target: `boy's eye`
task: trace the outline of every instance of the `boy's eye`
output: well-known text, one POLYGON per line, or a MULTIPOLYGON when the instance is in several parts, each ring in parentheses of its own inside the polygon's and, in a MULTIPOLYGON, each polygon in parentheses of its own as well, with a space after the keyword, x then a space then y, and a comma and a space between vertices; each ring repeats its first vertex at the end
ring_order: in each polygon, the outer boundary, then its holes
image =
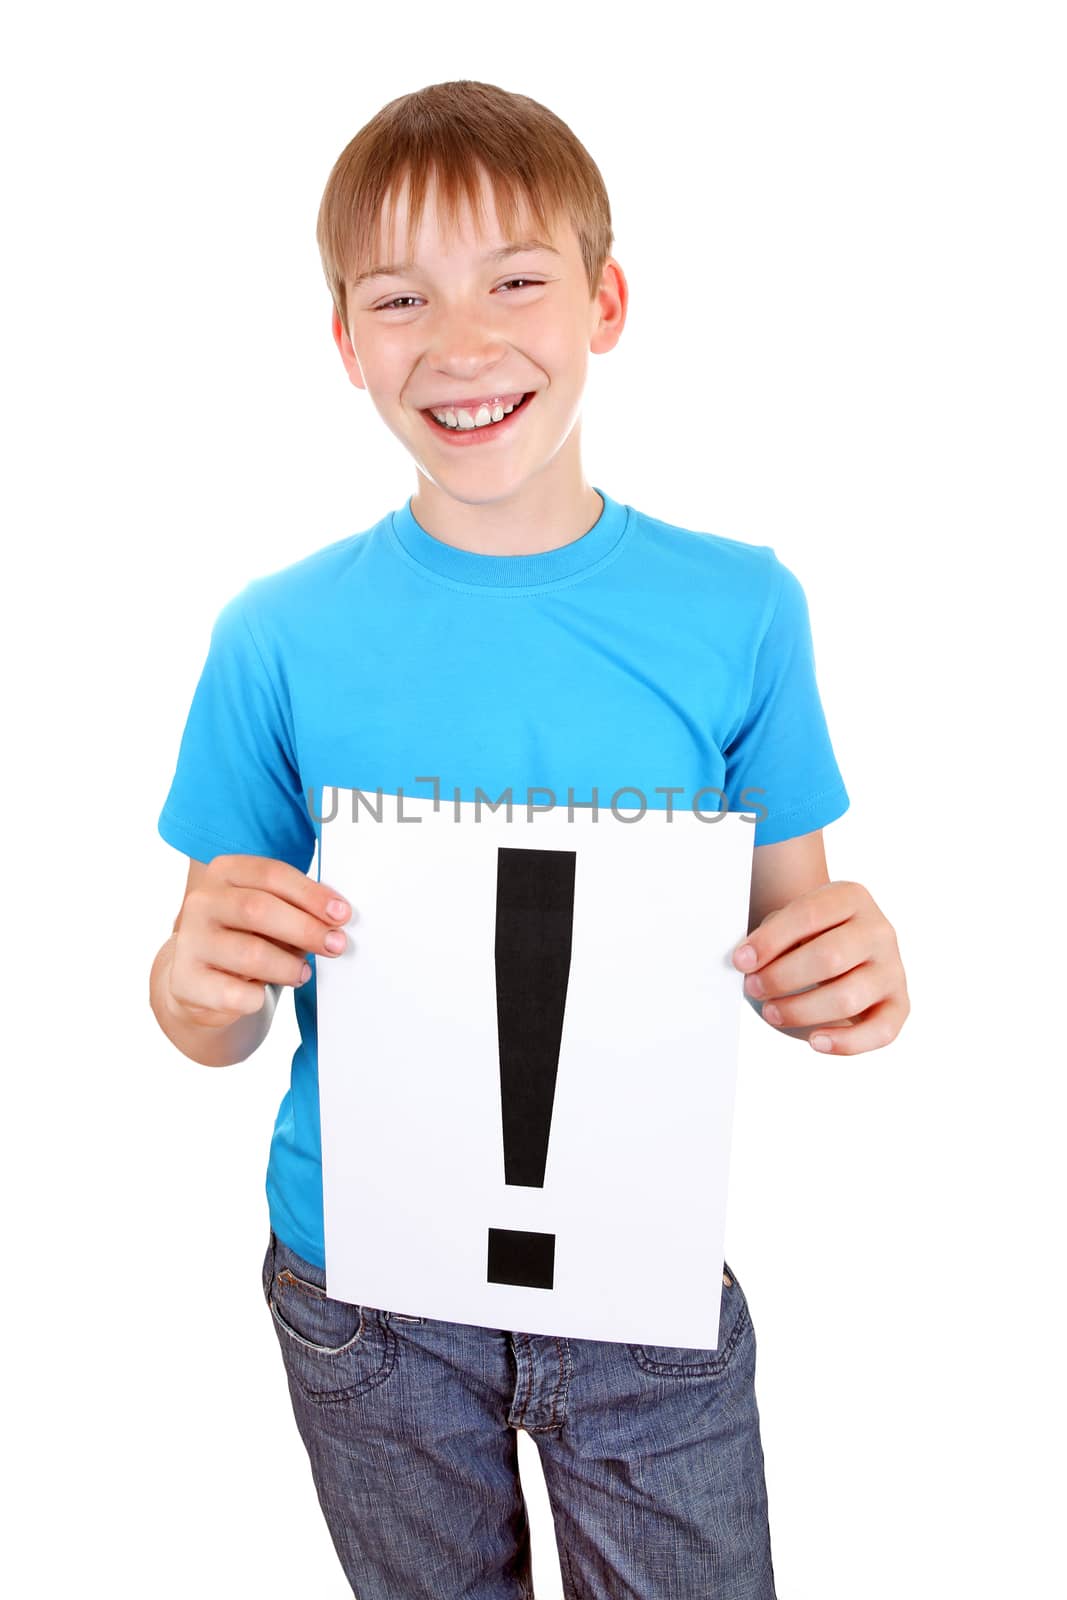
MULTIPOLYGON (((374 308, 375 311, 382 311, 391 309, 405 301, 410 301, 420 297, 406 295, 397 297, 374 308)), ((541 286, 542 281, 522 277, 509 280, 499 287, 508 288, 515 283, 526 287, 541 286)))

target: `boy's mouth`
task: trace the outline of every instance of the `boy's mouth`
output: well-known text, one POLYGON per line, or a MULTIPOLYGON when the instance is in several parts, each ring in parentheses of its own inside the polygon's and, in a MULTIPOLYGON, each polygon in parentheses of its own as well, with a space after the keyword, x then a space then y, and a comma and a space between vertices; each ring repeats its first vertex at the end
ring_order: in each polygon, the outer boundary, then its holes
POLYGON ((508 432, 514 424, 514 420, 524 412, 536 391, 525 393, 521 400, 498 422, 493 421, 472 427, 462 427, 452 428, 438 420, 430 410, 423 410, 421 414, 432 429, 442 436, 442 440, 451 443, 464 445, 482 441, 487 437, 508 432))

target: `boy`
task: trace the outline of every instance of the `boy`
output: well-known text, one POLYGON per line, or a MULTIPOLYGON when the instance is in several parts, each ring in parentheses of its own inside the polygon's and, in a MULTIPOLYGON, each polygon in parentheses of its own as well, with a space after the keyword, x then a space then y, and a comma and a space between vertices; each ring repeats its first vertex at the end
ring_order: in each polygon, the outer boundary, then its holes
POLYGON ((465 799, 542 785, 580 800, 638 784, 651 807, 674 785, 676 805, 712 785, 739 811, 747 788, 759 790, 749 931, 734 959, 766 1021, 849 1055, 890 1043, 908 1014, 906 989, 893 930, 860 885, 828 882, 821 829, 849 806, 819 703, 803 589, 770 549, 660 523, 587 484, 580 463, 579 414, 589 354, 611 351, 623 330, 628 297, 599 170, 569 128, 536 101, 469 80, 432 86, 389 103, 348 145, 329 176, 317 236, 334 304, 333 334, 347 372, 416 461, 418 490, 401 509, 275 574, 253 580, 218 615, 158 829, 191 859, 184 905, 152 969, 151 1002, 162 1030, 192 1060, 215 1066, 246 1060, 266 1035, 281 988, 293 986, 302 1040, 273 1134, 267 1182, 271 1227, 262 1280, 321 1505, 346 1575, 360 1600, 508 1600, 531 1595, 529 1531, 517 1470, 517 1427, 537 1438, 553 1512, 566 1594, 588 1600, 774 1596, 767 1504, 754 1384, 755 1337, 744 1292, 726 1262, 716 1350, 675 1350, 472 1327, 333 1300, 325 1291, 313 964, 344 949, 351 907, 308 875, 326 785, 394 794, 434 775, 465 799))

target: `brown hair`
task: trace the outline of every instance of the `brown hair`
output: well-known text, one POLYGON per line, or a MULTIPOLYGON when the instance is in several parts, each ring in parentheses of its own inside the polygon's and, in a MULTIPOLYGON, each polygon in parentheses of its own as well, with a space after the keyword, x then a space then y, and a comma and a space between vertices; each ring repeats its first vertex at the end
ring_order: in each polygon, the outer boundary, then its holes
POLYGON ((570 219, 577 235, 592 298, 596 293, 613 240, 609 201, 601 173, 583 145, 561 119, 534 99, 474 80, 456 80, 428 86, 387 103, 350 141, 333 166, 319 208, 316 236, 327 282, 343 326, 348 328, 346 280, 378 263, 371 260, 385 203, 394 202, 406 178, 410 180, 407 253, 410 257, 431 178, 436 179, 438 201, 448 230, 455 230, 462 196, 475 216, 481 215, 479 187, 482 173, 487 174, 506 239, 514 237, 521 199, 525 199, 539 226, 548 233, 561 216, 570 219))

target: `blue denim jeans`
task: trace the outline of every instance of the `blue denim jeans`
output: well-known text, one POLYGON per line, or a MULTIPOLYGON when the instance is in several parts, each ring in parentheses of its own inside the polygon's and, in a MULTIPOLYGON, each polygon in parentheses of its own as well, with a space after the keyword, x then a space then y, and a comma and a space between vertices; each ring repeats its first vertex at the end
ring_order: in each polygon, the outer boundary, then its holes
POLYGON ((280 1346, 297 1425, 307 1451, 317 1495, 344 1571, 358 1600, 532 1600, 530 1529, 518 1472, 517 1429, 524 1428, 536 1441, 551 1505, 565 1596, 579 1600, 775 1600, 763 1458, 754 1385, 756 1341, 745 1293, 725 1261, 718 1348, 714 1351, 548 1336, 436 1320, 338 1301, 325 1295, 325 1273, 289 1249, 271 1230, 261 1281, 280 1346))

